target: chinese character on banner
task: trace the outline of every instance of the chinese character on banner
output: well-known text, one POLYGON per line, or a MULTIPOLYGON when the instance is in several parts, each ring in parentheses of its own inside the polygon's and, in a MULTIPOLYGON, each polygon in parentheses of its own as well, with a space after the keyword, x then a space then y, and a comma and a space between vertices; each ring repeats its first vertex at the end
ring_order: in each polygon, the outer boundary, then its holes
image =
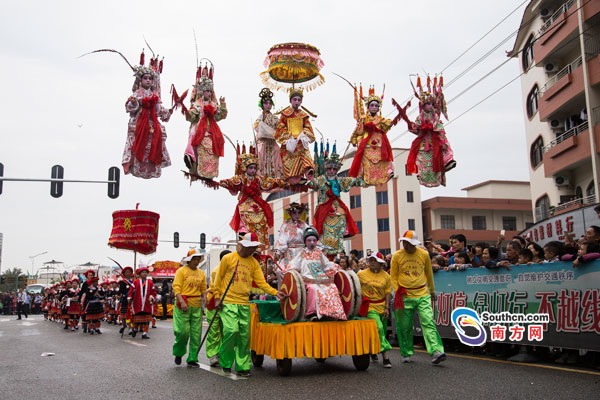
POLYGON ((541 325, 536 324, 534 325, 528 325, 528 341, 542 341, 543 339, 543 326, 541 325))
MULTIPOLYGON (((537 312, 541 314, 548 314, 550 323, 555 323, 556 321, 554 310, 551 298, 556 298, 556 292, 536 292, 535 294, 536 298, 540 298, 539 304, 539 308, 537 312)), ((543 324, 545 330, 547 330, 547 324, 543 324)))
POLYGON ((558 219, 555 222, 555 227, 557 235, 557 236, 561 236, 563 233, 562 220, 558 219))
POLYGON ((511 313, 524 313, 527 307, 526 301, 518 301, 527 298, 527 292, 514 291, 509 294, 508 303, 508 311, 511 313))
POLYGON ((515 326, 511 326, 508 328, 511 333, 510 337, 509 338, 510 341, 521 341, 523 338, 523 334, 525 330, 524 326, 518 325, 513 325, 515 326))
POLYGON ((534 240, 535 242, 539 241, 538 233, 537 229, 534 229, 533 234, 534 232, 534 240))
POLYGON ((476 292, 475 293, 473 301, 473 306, 478 314, 482 314, 484 310, 485 311, 489 311, 489 293, 487 292, 478 292, 480 291, 476 292))
POLYGON ((591 331, 600 334, 600 289, 587 289, 584 293, 582 303, 581 326, 581 331, 591 331))
POLYGON ((462 291, 458 292, 454 292, 452 296, 452 310, 453 310, 460 307, 467 307, 467 295, 462 291))
POLYGON ((552 231, 552 225, 551 223, 547 223, 546 226, 546 233, 548 238, 551 238, 553 236, 552 231))
POLYGON ((541 240, 544 240, 545 239, 545 235, 544 228, 545 227, 541 226, 539 228, 539 235, 541 240))
POLYGON ((572 233, 573 231, 574 225, 573 220, 573 216, 569 216, 565 219, 566 227, 566 232, 572 233))
POLYGON ((450 318, 452 310, 450 309, 452 293, 439 293, 437 297, 438 316, 436 321, 436 325, 448 326, 450 322, 450 318))
POLYGON ((501 325, 492 325, 494 326, 490 326, 491 336, 491 340, 494 341, 504 341, 506 337, 506 327, 501 325))
POLYGON ((579 316, 581 293, 579 290, 573 290, 561 289, 558 299, 557 314, 557 321, 556 332, 580 332, 579 321, 580 323, 579 316))

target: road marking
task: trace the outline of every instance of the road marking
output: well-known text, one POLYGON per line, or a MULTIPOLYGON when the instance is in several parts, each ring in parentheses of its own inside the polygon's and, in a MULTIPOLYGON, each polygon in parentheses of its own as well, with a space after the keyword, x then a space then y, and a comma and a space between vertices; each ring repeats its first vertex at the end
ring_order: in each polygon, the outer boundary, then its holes
POLYGON ((135 342, 132 340, 124 340, 124 342, 137 346, 146 347, 147 345, 140 343, 135 342))
POLYGON ((239 376, 237 374, 233 373, 227 373, 223 372, 221 368, 213 367, 200 363, 199 364, 201 369, 232 380, 245 380, 248 378, 239 376))
POLYGON ((24 326, 32 326, 37 324, 38 323, 28 322, 23 322, 19 325, 24 326))
MULTIPOLYGON (((489 358, 457 354, 448 354, 447 352, 447 356, 478 360, 499 363, 513 365, 523 366, 546 369, 586 374, 600 376, 600 372, 578 369, 561 367, 549 365, 530 363, 512 362, 512 361, 493 359, 489 358)), ((425 350, 415 350, 416 352, 425 353, 429 353, 425 350)), ((397 347, 392 347, 395 349, 400 349, 397 347)))
POLYGON ((21 331, 21 336, 25 336, 40 335, 40 332, 36 329, 27 329, 21 331))

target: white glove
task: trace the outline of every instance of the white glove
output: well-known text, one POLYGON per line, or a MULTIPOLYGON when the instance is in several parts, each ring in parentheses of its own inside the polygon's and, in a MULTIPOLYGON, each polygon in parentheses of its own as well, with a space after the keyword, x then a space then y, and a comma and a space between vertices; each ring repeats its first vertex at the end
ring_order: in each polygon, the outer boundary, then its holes
POLYGON ((309 149, 309 144, 310 146, 311 141, 309 137, 303 133, 301 133, 298 137, 298 138, 302 143, 302 144, 305 149, 309 149))
POLYGON ((298 139, 290 138, 285 142, 287 151, 291 153, 293 153, 297 145, 298 141, 298 139))

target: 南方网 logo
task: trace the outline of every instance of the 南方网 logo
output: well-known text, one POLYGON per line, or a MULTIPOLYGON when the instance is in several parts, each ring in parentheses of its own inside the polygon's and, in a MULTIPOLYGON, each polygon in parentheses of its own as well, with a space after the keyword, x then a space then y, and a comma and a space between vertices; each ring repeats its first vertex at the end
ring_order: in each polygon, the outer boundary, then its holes
POLYGON ((452 324, 459 339, 464 344, 470 346, 482 346, 486 341, 487 337, 487 333, 477 312, 470 308, 460 307, 453 310, 451 317, 452 324), (469 335, 465 332, 464 327, 471 327, 475 328, 477 332, 476 336, 469 335))

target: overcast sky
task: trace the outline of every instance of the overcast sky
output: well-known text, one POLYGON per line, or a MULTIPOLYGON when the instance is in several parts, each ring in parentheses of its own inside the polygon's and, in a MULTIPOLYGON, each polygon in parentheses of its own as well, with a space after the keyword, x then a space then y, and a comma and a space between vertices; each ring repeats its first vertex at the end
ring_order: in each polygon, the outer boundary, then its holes
MULTIPOLYGON (((305 95, 304 105, 319 116, 313 122, 342 152, 353 128, 351 87, 330 72, 342 74, 353 82, 376 85, 378 94, 386 83, 384 114, 392 112, 391 97, 403 102, 410 94, 409 73, 439 72, 522 1, 482 2, 478 0, 440 1, 308 1, 296 2, 194 1, 134 1, 25 1, 0 3, 1 109, 0 156, 6 177, 49 178, 52 165, 62 164, 67 179, 106 179, 109 166, 120 166, 129 118, 123 109, 133 81, 130 70, 116 54, 96 54, 77 59, 80 54, 99 48, 113 48, 122 51, 132 63, 137 63, 146 38, 155 51, 166 58, 162 81, 164 105, 171 106, 167 89, 173 82, 180 93, 193 85, 196 63, 193 28, 197 35, 199 56, 209 58, 215 63, 215 92, 226 99, 230 115, 219 126, 234 140, 251 140, 251 124, 259 113, 257 103, 264 58, 273 44, 291 41, 310 43, 321 50, 326 84, 305 95)), ((4 235, 1 270, 14 267, 31 270, 31 256, 45 251, 49 253, 35 259, 36 270, 50 259, 62 260, 67 267, 89 261, 108 264, 107 256, 131 265, 133 254, 108 248, 113 210, 139 208, 161 213, 159 239, 171 240, 174 231, 179 231, 181 240, 197 240, 201 232, 227 240, 234 236, 228 225, 237 200, 224 190, 212 191, 197 183, 191 186, 181 173, 189 124, 177 113, 166 126, 168 148, 173 163, 159 179, 147 180, 122 175, 120 198, 108 199, 106 184, 65 184, 63 197, 51 198, 48 183, 5 182, 0 199, 0 230, 4 235)), ((446 131, 459 166, 447 175, 447 187, 421 190, 423 200, 436 196, 464 196, 461 188, 490 179, 528 180, 520 80, 448 126, 446 131)), ((515 59, 447 107, 451 120, 521 72, 515 59)), ((523 7, 444 73, 446 83, 519 27, 523 7)), ((445 91, 449 100, 503 61, 515 41, 511 40, 445 91)), ((171 244, 160 244, 156 253, 140 260, 179 260, 187 250, 186 244, 175 250, 171 244)), ((231 177, 234 164, 234 151, 227 143, 218 178, 231 177)), ((413 136, 405 135, 396 140, 407 128, 401 123, 389 133, 393 147, 409 147, 413 136)), ((275 96, 276 110, 287 104, 287 97, 279 91, 275 96)))

